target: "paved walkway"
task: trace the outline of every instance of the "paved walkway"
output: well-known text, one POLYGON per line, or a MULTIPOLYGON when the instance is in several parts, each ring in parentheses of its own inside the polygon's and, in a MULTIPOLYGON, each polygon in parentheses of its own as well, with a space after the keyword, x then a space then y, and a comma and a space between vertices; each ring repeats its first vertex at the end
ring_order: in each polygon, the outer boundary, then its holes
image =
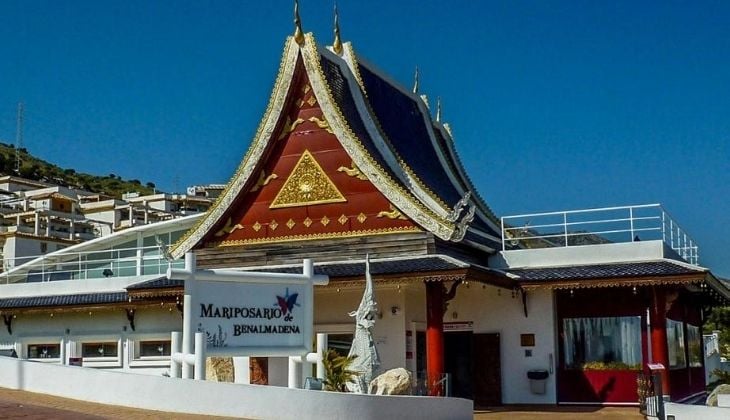
MULTIPOLYGON (((117 419, 171 419, 190 420, 195 419, 206 420, 227 419, 222 417, 192 415, 135 409, 118 406, 104 405, 28 392, 0 388, 0 419, 39 420, 43 419, 76 420, 117 419)), ((519 420, 576 420, 590 418, 594 420, 640 420, 644 418, 638 413, 638 407, 597 407, 575 406, 520 406, 516 405, 484 410, 476 410, 474 416, 475 420, 494 420, 498 419, 519 420)))
POLYGON ((592 420, 642 420, 644 417, 640 415, 638 407, 607 407, 585 406, 537 406, 529 405, 525 406, 515 405, 511 405, 487 410, 476 410, 474 418, 478 420, 494 420, 498 419, 519 420, 581 420, 590 418, 592 420))
POLYGON ((0 388, 0 418, 5 419, 42 420, 40 419, 81 420, 104 419, 179 419, 183 420, 202 419, 208 420, 225 419, 220 417, 191 415, 144 410, 115 406, 98 404, 28 392, 0 388))

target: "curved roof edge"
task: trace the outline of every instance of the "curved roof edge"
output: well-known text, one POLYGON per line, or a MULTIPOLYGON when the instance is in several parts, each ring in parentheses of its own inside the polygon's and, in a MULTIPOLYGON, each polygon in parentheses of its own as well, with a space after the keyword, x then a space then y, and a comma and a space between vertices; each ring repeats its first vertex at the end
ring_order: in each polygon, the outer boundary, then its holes
POLYGON ((128 240, 130 236, 135 236, 139 233, 158 232, 187 229, 193 226, 206 213, 201 213, 156 223, 132 227, 112 234, 84 242, 43 255, 13 268, 3 273, 2 276, 9 276, 21 274, 27 272, 51 259, 58 259, 53 263, 62 262, 63 255, 100 250, 117 243, 122 243, 128 240))

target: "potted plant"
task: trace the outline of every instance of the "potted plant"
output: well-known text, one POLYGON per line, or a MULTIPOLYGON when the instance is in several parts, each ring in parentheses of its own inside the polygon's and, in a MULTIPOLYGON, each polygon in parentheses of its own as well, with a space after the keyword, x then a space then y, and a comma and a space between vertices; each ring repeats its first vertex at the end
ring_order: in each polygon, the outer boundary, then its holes
POLYGON ((324 384, 327 391, 347 392, 347 382, 353 382, 354 378, 358 376, 359 372, 349 369, 350 366, 357 356, 353 355, 349 357, 341 356, 336 350, 330 349, 325 351, 323 361, 325 369, 325 377, 324 384))

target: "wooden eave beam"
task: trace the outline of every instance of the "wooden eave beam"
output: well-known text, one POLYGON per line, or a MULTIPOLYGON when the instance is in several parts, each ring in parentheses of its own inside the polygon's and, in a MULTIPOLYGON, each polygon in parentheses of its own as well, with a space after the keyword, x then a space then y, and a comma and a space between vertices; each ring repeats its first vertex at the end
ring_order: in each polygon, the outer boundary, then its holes
POLYGON ((706 273, 693 273, 693 274, 658 276, 632 277, 620 277, 600 279, 588 278, 565 280, 525 281, 516 280, 523 290, 549 289, 569 289, 592 288, 644 286, 687 284, 703 282, 706 278, 706 273))
POLYGON ((52 313, 56 314, 74 312, 83 312, 104 310, 127 309, 132 308, 136 309, 154 307, 159 307, 161 303, 170 305, 175 304, 175 301, 169 300, 161 302, 158 300, 154 302, 150 301, 142 301, 122 302, 106 304, 78 305, 56 306, 25 307, 13 308, 4 308, 0 311, 0 315, 7 314, 19 315, 22 314, 33 314, 52 313))

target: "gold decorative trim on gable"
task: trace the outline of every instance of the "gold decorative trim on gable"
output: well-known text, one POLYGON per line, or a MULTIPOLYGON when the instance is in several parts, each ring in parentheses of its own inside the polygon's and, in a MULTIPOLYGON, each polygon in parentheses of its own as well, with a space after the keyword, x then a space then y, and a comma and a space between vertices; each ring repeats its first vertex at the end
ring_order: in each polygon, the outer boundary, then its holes
POLYGON ((319 204, 343 202, 347 201, 324 171, 311 153, 306 149, 270 206, 271 209, 275 208, 294 207, 319 204))
POLYGON ((294 235, 256 238, 237 240, 229 240, 216 243, 211 243, 207 245, 208 248, 240 246, 245 245, 269 243, 280 243, 304 241, 335 238, 347 238, 367 236, 423 232, 417 227, 406 226, 402 227, 395 227, 354 231, 344 231, 294 235))

